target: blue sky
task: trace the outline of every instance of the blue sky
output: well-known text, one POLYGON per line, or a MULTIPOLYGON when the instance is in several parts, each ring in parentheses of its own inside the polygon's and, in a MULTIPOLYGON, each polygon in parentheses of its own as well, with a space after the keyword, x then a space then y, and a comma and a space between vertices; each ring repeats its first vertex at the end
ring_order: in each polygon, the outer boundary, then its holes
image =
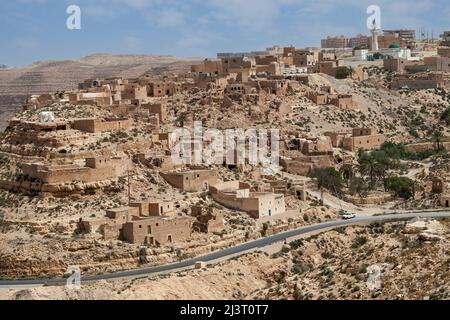
POLYGON ((320 39, 328 35, 368 33, 366 26, 366 8, 374 3, 381 7, 382 28, 426 28, 437 36, 444 30, 450 30, 450 1, 446 0, 239 0, 1 0, 0 5, 0 64, 18 66, 41 60, 60 59, 74 59, 94 53, 133 54, 166 54, 187 57, 214 57, 217 52, 260 50, 272 45, 320 46, 320 39), (82 30, 70 30, 66 29, 67 7, 73 4, 80 6, 82 13, 82 30))

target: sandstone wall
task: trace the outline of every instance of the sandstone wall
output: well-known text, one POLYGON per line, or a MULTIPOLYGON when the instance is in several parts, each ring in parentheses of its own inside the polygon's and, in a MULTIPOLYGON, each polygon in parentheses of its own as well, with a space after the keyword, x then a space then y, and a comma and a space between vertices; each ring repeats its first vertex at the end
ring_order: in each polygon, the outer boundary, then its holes
POLYGON ((159 244, 163 245, 169 243, 174 243, 186 241, 190 238, 192 230, 192 219, 188 218, 160 219, 158 218, 152 218, 144 220, 136 221, 124 224, 123 234, 126 241, 131 243, 144 244, 159 244))

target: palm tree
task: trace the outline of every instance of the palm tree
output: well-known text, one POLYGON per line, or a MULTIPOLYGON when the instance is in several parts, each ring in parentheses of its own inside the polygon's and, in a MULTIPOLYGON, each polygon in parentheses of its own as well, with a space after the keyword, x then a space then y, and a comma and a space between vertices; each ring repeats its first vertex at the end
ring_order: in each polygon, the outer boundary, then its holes
POLYGON ((437 130, 432 133, 432 138, 435 144, 435 149, 436 151, 440 151, 442 148, 442 147, 441 143, 444 136, 443 132, 439 130, 437 130))
POLYGON ((376 174, 375 173, 377 170, 377 163, 374 157, 373 157, 368 153, 362 153, 359 159, 358 158, 359 165, 358 169, 361 175, 364 176, 369 176, 370 184, 372 188, 375 184, 375 178, 376 174))
POLYGON ((353 165, 351 164, 342 164, 344 165, 340 168, 340 172, 342 176, 346 181, 347 188, 349 187, 350 183, 350 182, 353 178, 355 174, 355 169, 353 165))
POLYGON ((375 152, 368 153, 364 152, 359 154, 361 155, 358 160, 359 164, 358 170, 362 176, 368 176, 369 178, 371 190, 375 187, 376 182, 381 178, 384 178, 389 167, 389 162, 386 158, 384 152, 383 154, 375 152))

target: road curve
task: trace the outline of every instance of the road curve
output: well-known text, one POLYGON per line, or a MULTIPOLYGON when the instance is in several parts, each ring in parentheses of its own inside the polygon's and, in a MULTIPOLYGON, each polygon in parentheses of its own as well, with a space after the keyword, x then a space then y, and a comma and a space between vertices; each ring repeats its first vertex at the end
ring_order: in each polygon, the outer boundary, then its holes
MULTIPOLYGON (((324 231, 328 229, 365 223, 394 221, 397 220, 406 220, 420 217, 429 218, 446 218, 450 217, 450 212, 431 212, 421 212, 401 214, 394 214, 378 216, 360 217, 350 220, 344 220, 332 221, 304 227, 270 236, 219 251, 200 257, 166 265, 136 269, 100 275, 92 275, 82 276, 81 281, 91 281, 106 280, 138 276, 143 276, 157 273, 174 271, 185 268, 192 267, 199 261, 208 262, 233 256, 251 250, 265 247, 277 243, 282 242, 286 239, 317 231, 324 231)), ((60 278, 42 279, 0 280, 0 287, 5 286, 61 285, 66 283, 66 279, 60 278)))

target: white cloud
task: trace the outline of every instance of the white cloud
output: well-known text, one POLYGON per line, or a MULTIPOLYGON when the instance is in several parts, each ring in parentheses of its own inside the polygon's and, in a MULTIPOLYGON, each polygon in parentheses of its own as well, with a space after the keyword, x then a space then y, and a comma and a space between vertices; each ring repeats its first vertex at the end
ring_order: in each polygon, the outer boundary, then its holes
POLYGON ((280 15, 281 9, 281 4, 287 0, 248 0, 244 1, 240 0, 211 0, 207 3, 213 8, 210 13, 212 18, 217 21, 225 23, 229 25, 236 25, 254 30, 261 30, 271 25, 275 19, 280 15))
POLYGON ((118 13, 113 9, 109 7, 105 6, 97 5, 93 4, 91 5, 84 6, 80 9, 82 9, 82 14, 86 14, 87 16, 105 18, 112 18, 116 17, 118 13))
POLYGON ((123 38, 123 42, 125 46, 129 49, 137 49, 141 46, 142 42, 141 39, 134 35, 128 35, 123 38))
POLYGON ((185 18, 183 12, 180 11, 175 9, 165 9, 160 12, 158 18, 158 26, 163 27, 176 27, 181 25, 185 23, 185 18))
POLYGON ((21 38, 17 38, 14 43, 15 43, 16 47, 17 47, 22 50, 30 50, 35 49, 39 47, 39 42, 32 38, 27 37, 23 37, 21 38))
POLYGON ((200 57, 215 56, 216 52, 212 49, 214 46, 214 42, 223 40, 222 36, 216 33, 209 30, 192 29, 188 28, 183 31, 180 35, 179 39, 175 43, 178 49, 185 53, 184 55, 196 56, 200 57))

